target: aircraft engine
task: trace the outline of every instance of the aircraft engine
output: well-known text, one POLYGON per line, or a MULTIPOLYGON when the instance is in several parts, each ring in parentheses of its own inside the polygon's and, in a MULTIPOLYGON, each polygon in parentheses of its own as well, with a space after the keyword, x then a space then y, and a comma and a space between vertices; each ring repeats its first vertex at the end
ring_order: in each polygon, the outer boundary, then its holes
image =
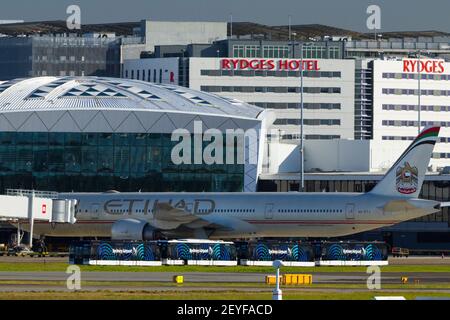
POLYGON ((123 219, 115 222, 112 227, 111 232, 111 236, 112 240, 127 240, 144 241, 155 240, 159 238, 161 234, 158 230, 154 228, 147 222, 142 220, 134 219, 123 219))

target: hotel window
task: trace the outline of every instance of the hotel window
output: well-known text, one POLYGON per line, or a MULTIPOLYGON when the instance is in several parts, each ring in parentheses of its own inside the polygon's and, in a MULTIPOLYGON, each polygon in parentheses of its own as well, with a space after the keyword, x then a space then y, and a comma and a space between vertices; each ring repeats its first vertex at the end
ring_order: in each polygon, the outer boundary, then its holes
POLYGON ((330 47, 329 50, 329 58, 332 59, 339 59, 340 57, 340 48, 338 47, 330 47))
POLYGON ((242 45, 233 45, 233 57, 242 58, 244 57, 244 46, 242 45))
POLYGON ((264 46, 263 47, 263 57, 266 58, 289 58, 290 54, 289 53, 289 46, 280 46, 266 45, 264 46))
MULTIPOLYGON (((382 77, 385 79, 389 79, 418 80, 418 74, 416 73, 382 73, 382 77)), ((444 81, 446 81, 450 80, 450 79, 449 75, 443 74, 422 74, 421 77, 422 80, 444 81)))
POLYGON ((261 56, 260 47, 259 45, 246 45, 245 47, 245 51, 244 56, 247 58, 252 58, 259 57, 261 56))
MULTIPOLYGON (((310 126, 327 126, 340 125, 340 120, 338 119, 305 119, 303 124, 310 126)), ((275 120, 274 125, 299 125, 300 123, 300 119, 286 119, 280 118, 275 120)))

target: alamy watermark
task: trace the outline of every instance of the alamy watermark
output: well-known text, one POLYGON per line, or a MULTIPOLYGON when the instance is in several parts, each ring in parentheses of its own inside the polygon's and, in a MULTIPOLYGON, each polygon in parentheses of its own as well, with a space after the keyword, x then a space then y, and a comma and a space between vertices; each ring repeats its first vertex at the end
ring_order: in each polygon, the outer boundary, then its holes
POLYGON ((189 130, 182 128, 177 129, 172 132, 171 141, 178 142, 171 150, 171 160, 174 165, 191 164, 205 164, 209 165, 220 164, 252 164, 256 165, 258 162, 258 150, 259 138, 261 131, 257 129, 250 129, 246 130, 240 129, 226 129, 225 132, 215 128, 211 128, 203 131, 203 125, 202 121, 195 121, 193 135, 189 130))
POLYGON ((367 8, 366 12, 369 16, 366 21, 366 25, 369 30, 380 30, 381 28, 381 10, 380 6, 376 5, 371 5, 367 8))
POLYGON ((381 288, 381 270, 379 266, 369 266, 366 271, 367 274, 371 274, 368 278, 366 283, 369 290, 380 290, 381 288))
POLYGON ((70 274, 69 275, 66 282, 67 289, 72 291, 77 290, 81 290, 81 271, 79 266, 75 265, 70 265, 72 266, 68 266, 66 270, 66 274, 70 274))
POLYGON ((71 5, 67 7, 66 12, 69 15, 66 21, 67 28, 70 30, 80 30, 81 28, 81 8, 77 5, 71 5))

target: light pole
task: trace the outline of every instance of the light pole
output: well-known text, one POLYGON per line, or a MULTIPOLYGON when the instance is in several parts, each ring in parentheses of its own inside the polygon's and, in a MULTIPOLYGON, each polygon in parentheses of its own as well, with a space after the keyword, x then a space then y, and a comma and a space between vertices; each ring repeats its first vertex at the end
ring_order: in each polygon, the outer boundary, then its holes
POLYGON ((300 176, 301 174, 300 192, 304 192, 305 188, 304 173, 304 131, 303 129, 304 125, 304 118, 303 114, 304 108, 304 99, 303 95, 304 89, 304 74, 303 76, 304 70, 304 50, 305 45, 308 46, 312 45, 312 43, 307 43, 305 44, 302 40, 300 47, 300 80, 301 84, 300 89, 300 158, 301 163, 300 176))
POLYGON ((300 74, 301 82, 300 91, 301 95, 300 100, 300 127, 301 125, 300 132, 300 145, 301 169, 300 173, 301 175, 301 179, 300 192, 304 192, 304 136, 303 127, 304 123, 303 112, 304 106, 303 93, 304 89, 303 72, 304 69, 303 64, 303 52, 304 44, 302 41, 300 48, 300 74))
POLYGON ((280 280, 279 282, 280 272, 279 274, 280 267, 284 266, 283 262, 280 260, 276 260, 273 262, 273 266, 276 270, 276 287, 272 292, 272 300, 282 300, 282 291, 280 288, 280 280))
POLYGON ((418 54, 418 134, 420 134, 421 130, 421 52, 419 49, 418 54))
POLYGON ((291 32, 289 38, 290 38, 289 41, 291 41, 291 47, 292 47, 291 50, 291 58, 294 59, 295 57, 295 51, 296 41, 296 37, 297 33, 295 32, 291 32), (293 37, 293 41, 292 42, 291 40, 291 36, 293 37))

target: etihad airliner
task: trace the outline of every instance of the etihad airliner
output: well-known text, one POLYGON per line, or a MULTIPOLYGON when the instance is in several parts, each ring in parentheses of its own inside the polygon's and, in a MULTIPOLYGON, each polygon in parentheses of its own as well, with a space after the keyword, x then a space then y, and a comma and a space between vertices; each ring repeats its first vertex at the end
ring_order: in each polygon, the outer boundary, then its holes
POLYGON ((124 193, 115 192, 95 193, 72 193, 60 194, 61 198, 77 199, 76 224, 36 223, 34 229, 36 235, 49 236, 93 237, 110 237, 117 240, 150 240, 162 238, 179 238, 220 239, 266 237, 333 237, 349 235, 395 224, 434 213, 440 210, 440 202, 418 199, 430 158, 439 133, 439 126, 423 130, 400 157, 377 185, 369 193, 301 193, 297 192, 281 193, 124 193))

